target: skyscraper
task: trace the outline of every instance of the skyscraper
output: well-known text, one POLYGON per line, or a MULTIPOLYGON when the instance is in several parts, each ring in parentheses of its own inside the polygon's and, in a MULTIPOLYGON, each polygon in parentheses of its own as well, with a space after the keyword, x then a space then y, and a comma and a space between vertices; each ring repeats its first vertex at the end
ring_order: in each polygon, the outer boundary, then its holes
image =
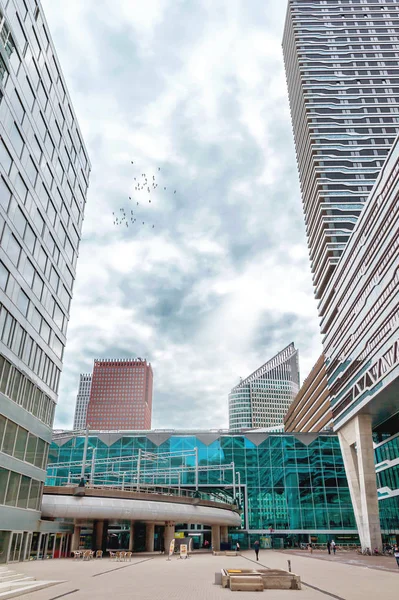
POLYGON ((90 396, 87 413, 86 425, 88 429, 109 430, 151 430, 153 379, 152 365, 145 360, 139 359, 109 359, 95 360, 93 371, 90 396))
POLYGON ((248 428, 275 428, 282 426, 284 417, 289 407, 299 390, 299 375, 298 352, 293 342, 232 389, 229 395, 229 429, 233 431, 248 428))
POLYGON ((390 433, 397 422, 397 400, 388 399, 397 384, 397 355, 396 350, 397 300, 393 312, 389 313, 397 296, 394 272, 397 264, 391 254, 398 236, 394 183, 396 179, 397 145, 386 168, 385 161, 399 131, 399 4, 390 0, 328 1, 313 3, 307 0, 289 0, 283 47, 302 194, 316 297, 320 299, 319 308, 326 365, 327 381, 331 399, 334 428, 338 432, 362 546, 372 548, 381 546, 372 434, 375 427, 390 433))
POLYGON ((80 374, 78 391, 75 409, 74 422, 73 426, 74 430, 86 428, 87 409, 90 397, 91 384, 92 380, 92 374, 80 374))
POLYGON ((41 5, 38 1, 0 0, 0 414, 0 561, 23 559, 29 551, 32 537, 39 535, 41 495, 60 377, 90 169, 87 154, 41 5))
POLYGON ((304 211, 316 299, 322 297, 334 269, 344 249, 370 191, 399 130, 399 5, 389 0, 362 0, 356 3, 350 0, 315 2, 308 0, 289 0, 283 43, 283 48, 304 211))

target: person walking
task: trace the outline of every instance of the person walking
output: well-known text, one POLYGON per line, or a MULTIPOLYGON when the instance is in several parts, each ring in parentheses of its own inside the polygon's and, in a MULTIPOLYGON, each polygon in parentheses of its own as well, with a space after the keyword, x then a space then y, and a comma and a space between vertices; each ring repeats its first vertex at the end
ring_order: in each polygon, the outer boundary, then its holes
POLYGON ((259 558, 259 553, 260 543, 257 539, 254 543, 254 548, 256 556, 256 559, 258 562, 259 558))
POLYGON ((394 555, 398 566, 399 568, 399 549, 398 545, 395 545, 394 550, 394 555))
POLYGON ((331 544, 330 540, 328 540, 327 545, 328 554, 330 555, 331 553, 331 544))
POLYGON ((240 550, 240 545, 238 541, 237 540, 236 547, 236 552, 239 552, 240 550))
POLYGON ((336 553, 336 544, 334 540, 332 540, 331 542, 331 546, 333 551, 334 556, 336 553))

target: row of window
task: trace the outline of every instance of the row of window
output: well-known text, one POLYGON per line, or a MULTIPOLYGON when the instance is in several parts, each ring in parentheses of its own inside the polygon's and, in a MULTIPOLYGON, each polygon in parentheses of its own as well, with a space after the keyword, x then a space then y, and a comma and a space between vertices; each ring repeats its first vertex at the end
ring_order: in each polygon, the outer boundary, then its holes
MULTIPOLYGON (((47 191, 43 185, 39 176, 39 173, 27 151, 27 156, 22 156, 21 163, 28 175, 31 185, 36 191, 43 205, 46 214, 50 220, 53 231, 56 220, 57 211, 47 191)), ((71 266, 75 266, 77 258, 77 249, 79 241, 79 235, 77 231, 74 227, 69 227, 69 233, 73 239, 74 246, 61 220, 62 219, 58 219, 56 229, 61 245, 64 249, 67 260, 71 266)), ((56 263, 59 264, 60 260, 60 251, 58 246, 49 230, 44 227, 45 223, 38 210, 39 215, 35 215, 34 222, 37 226, 39 230, 40 239, 44 239, 48 248, 56 263)), ((0 163, 3 167, 7 175, 19 171, 17 164, 13 169, 14 161, 11 154, 3 139, 0 143, 0 163)), ((23 202, 25 203, 28 195, 28 187, 19 173, 16 182, 16 189, 23 202)), ((2 183, 2 196, 4 196, 3 210, 8 210, 9 203, 5 200, 11 199, 11 192, 3 181, 2 183)), ((30 238, 30 244, 32 254, 34 254, 37 237, 32 228, 28 225, 31 231, 30 238)), ((19 221, 22 230, 24 216, 23 211, 19 209, 20 216, 19 221)), ((67 275, 67 269, 70 273, 69 279, 74 278, 67 266, 61 270, 67 275)))
MULTIPOLYGON (((64 345, 61 339, 54 332, 47 321, 34 306, 27 295, 15 280, 15 279, 0 260, 0 289, 6 292, 7 296, 14 301, 23 316, 28 318, 30 323, 40 335, 44 341, 54 352, 59 359, 62 360, 64 345), (17 290, 17 295, 14 294, 13 289, 15 285, 17 290)), ((58 305, 54 300, 53 318, 56 323, 62 330, 65 334, 67 321, 58 305)), ((40 293, 40 288, 38 289, 40 282, 40 278, 36 275, 32 284, 32 288, 35 294, 40 293)), ((31 265, 28 260, 26 265, 31 265)))
POLYGON ((36 510, 40 510, 43 485, 43 483, 20 474, 0 467, 0 505, 36 510))
MULTIPOLYGON (((48 36, 39 8, 36 6, 35 15, 36 24, 35 26, 27 10, 23 15, 13 11, 10 6, 7 14, 12 26, 15 38, 18 43, 21 53, 25 58, 24 64, 29 65, 29 72, 37 96, 46 110, 49 96, 56 109, 57 116, 61 125, 59 129, 66 129, 68 133, 68 145, 73 162, 77 165, 76 157, 79 157, 86 175, 88 175, 88 162, 79 133, 74 121, 74 117, 66 95, 66 92, 55 57, 52 52, 48 36), (57 95, 61 102, 57 100, 57 95), (29 45, 27 38, 29 36, 29 45)), ((19 72, 21 62, 18 52, 14 50, 11 59, 15 71, 19 72)))
POLYGON ((20 371, 9 362, 4 356, 0 355, 0 391, 4 394, 47 425, 52 426, 55 409, 55 404, 52 399, 45 394, 20 371))
POLYGON ((27 430, 0 414, 0 451, 16 458, 20 460, 25 461, 41 469, 45 469, 47 462, 47 458, 49 445, 42 439, 34 435, 27 430))

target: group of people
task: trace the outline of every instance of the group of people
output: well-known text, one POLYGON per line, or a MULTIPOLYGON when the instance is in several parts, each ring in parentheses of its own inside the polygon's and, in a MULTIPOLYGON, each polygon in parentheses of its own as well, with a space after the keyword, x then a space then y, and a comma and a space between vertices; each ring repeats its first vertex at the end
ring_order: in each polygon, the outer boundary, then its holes
POLYGON ((336 544, 334 540, 328 540, 327 545, 328 554, 331 554, 331 550, 335 556, 336 552, 336 544))

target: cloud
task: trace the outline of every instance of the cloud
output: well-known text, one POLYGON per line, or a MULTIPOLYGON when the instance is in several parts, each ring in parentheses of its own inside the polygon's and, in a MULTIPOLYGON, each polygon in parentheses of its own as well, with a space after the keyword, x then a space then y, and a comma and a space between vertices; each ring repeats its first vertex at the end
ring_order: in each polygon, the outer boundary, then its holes
POLYGON ((285 11, 284 3, 256 0, 234 0, 230 2, 151 0, 143 2, 127 0, 70 0, 66 16, 63 0, 43 0, 43 5, 92 162, 92 171, 55 425, 71 426, 79 373, 90 371, 94 358, 146 356, 154 368, 153 426, 182 428, 227 426, 227 395, 231 387, 293 340, 299 349, 302 376, 306 376, 321 351, 316 307, 313 297, 281 50, 281 41, 285 11), (113 226, 113 212, 119 215, 121 206, 138 218, 129 228, 113 226), (133 189, 142 173, 160 185, 150 193, 133 189))

